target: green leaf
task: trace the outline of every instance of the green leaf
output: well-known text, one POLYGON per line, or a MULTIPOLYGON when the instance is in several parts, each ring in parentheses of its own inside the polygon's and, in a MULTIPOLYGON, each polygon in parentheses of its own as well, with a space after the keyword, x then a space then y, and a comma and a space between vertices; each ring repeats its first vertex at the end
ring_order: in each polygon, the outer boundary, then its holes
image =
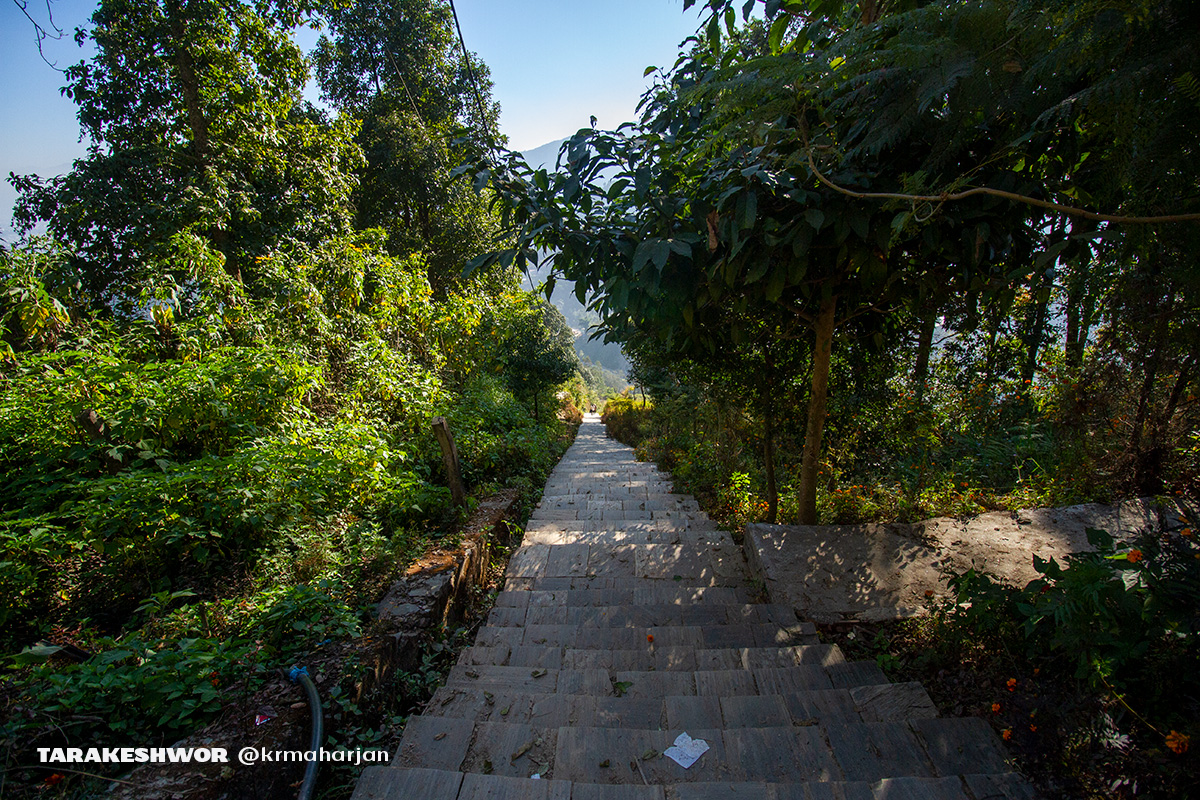
POLYGON ((632 272, 636 274, 642 270, 649 261, 655 249, 656 243, 660 240, 648 238, 639 242, 635 251, 631 267, 632 272))
POLYGON ((824 224, 825 220, 825 215, 820 209, 809 209, 804 212, 805 219, 814 231, 820 231, 824 224))
POLYGON ((785 15, 775 19, 771 26, 768 38, 768 43, 771 50, 772 54, 778 55, 781 51, 781 47, 784 36, 791 22, 791 18, 785 15))
POLYGON ((63 649, 61 646, 41 645, 35 645, 24 648, 20 653, 15 654, 10 657, 13 662, 18 665, 25 666, 33 664, 43 663, 63 649))
POLYGON ((756 193, 751 191, 744 193, 739 204, 741 208, 740 223, 743 230, 749 230, 753 228, 757 219, 757 197, 756 193))

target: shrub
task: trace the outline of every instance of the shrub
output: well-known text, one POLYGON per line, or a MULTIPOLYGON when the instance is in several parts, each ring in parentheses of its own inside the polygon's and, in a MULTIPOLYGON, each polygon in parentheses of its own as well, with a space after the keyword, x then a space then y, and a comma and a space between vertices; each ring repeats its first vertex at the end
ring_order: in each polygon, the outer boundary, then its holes
POLYGON ((609 436, 632 447, 636 447, 650 435, 651 427, 650 411, 654 408, 650 404, 627 398, 613 398, 606 402, 602 415, 602 421, 605 425, 609 436))

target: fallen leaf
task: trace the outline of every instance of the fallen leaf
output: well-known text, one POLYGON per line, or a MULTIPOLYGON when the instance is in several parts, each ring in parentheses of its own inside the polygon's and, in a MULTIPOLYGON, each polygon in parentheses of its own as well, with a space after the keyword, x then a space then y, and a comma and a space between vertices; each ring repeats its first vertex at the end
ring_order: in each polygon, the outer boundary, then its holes
POLYGON ((536 669, 531 672, 531 677, 535 678, 539 678, 547 675, 547 669, 536 669))
POLYGON ((440 733, 434 737, 434 741, 439 741, 447 737, 447 733, 443 732, 444 733, 440 733))
POLYGON ((606 759, 598 764, 598 768, 610 768, 610 760, 606 759))

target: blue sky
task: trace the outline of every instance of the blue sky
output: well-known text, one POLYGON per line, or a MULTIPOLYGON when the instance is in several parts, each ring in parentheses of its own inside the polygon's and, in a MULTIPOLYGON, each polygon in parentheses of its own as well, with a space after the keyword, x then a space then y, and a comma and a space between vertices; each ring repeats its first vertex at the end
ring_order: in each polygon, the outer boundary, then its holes
MULTIPOLYGON (((649 79, 642 77, 646 66, 670 67, 674 62, 680 42, 695 31, 699 18, 696 8, 685 13, 679 0, 455 0, 467 47, 480 55, 492 70, 493 96, 502 106, 501 127, 513 149, 527 150, 564 137, 587 124, 594 113, 602 127, 611 128, 634 117, 636 104, 649 79)), ((79 142, 74 103, 59 95, 64 77, 39 58, 33 28, 12 0, 0 0, 0 178, 12 172, 52 176, 69 170, 72 160, 85 152, 86 144, 79 142)), ((94 0, 51 0, 55 21, 67 32, 62 40, 43 44, 49 60, 64 68, 90 55, 90 47, 80 49, 69 39, 75 26, 85 26, 95 6, 94 0)), ((0 232, 11 242, 9 218, 15 194, 6 182, 0 188, 0 232)), ((45 0, 29 0, 30 13, 45 22, 45 0)), ((309 48, 317 36, 313 33, 300 42, 309 48)))

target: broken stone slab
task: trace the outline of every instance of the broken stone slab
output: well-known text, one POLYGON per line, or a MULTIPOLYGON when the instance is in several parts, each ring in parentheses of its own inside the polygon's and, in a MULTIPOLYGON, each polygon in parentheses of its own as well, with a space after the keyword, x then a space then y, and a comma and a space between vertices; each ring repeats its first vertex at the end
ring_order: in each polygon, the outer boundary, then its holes
POLYGON ((913 524, 893 523, 812 526, 746 525, 745 548, 749 568, 764 584, 772 602, 791 605, 801 617, 825 624, 856 621, 871 622, 906 618, 926 613, 929 595, 948 595, 947 574, 975 568, 1019 587, 1040 576, 1033 567, 1033 555, 1062 562, 1068 555, 1089 550, 1086 532, 1090 527, 1106 530, 1120 540, 1144 530, 1180 526, 1180 509, 1159 506, 1150 497, 1109 506, 1090 504, 1069 507, 987 513, 967 518, 936 518, 913 524))
POLYGON ((751 570, 760 576, 773 603, 791 605, 801 617, 826 624, 851 619, 869 620, 902 618, 921 613, 925 589, 946 590, 945 580, 939 568, 942 556, 938 550, 908 535, 910 526, 897 524, 873 524, 850 526, 787 526, 756 524, 746 526, 746 551, 751 570))

